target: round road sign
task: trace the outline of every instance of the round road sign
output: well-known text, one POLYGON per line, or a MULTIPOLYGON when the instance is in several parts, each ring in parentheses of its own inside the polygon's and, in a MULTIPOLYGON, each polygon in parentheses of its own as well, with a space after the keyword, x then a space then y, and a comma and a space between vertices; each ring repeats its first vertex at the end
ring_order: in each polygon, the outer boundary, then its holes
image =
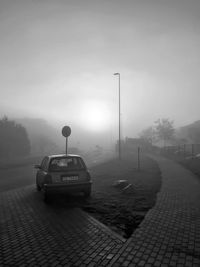
POLYGON ((62 135, 65 137, 69 137, 71 133, 71 128, 68 126, 64 126, 62 129, 62 135))

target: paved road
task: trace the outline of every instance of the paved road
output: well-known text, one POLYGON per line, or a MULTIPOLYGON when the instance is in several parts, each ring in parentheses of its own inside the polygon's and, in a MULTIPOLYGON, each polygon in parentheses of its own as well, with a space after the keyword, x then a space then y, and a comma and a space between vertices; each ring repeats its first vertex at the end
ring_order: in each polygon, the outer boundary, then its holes
POLYGON ((179 165, 168 160, 162 159, 156 159, 159 163, 162 173, 162 186, 157 198, 157 202, 154 208, 149 211, 145 219, 128 241, 124 242, 124 240, 99 223, 81 210, 69 207, 63 207, 56 204, 48 206, 43 202, 39 193, 35 191, 34 185, 5 192, 0 194, 0 266, 164 266, 200 266, 200 182, 196 177, 179 165))

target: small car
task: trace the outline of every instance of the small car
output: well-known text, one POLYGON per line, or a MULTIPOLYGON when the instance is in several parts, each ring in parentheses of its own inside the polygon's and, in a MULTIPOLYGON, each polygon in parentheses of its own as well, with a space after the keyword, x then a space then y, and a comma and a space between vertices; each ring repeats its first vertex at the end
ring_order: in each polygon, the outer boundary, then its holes
POLYGON ((44 191, 44 200, 48 201, 50 196, 54 193, 76 193, 83 192, 87 198, 91 193, 91 187, 92 185, 91 176, 82 157, 78 155, 67 154, 63 154, 59 155, 55 155, 45 156, 42 161, 40 165, 34 165, 37 170, 36 177, 36 187, 38 191, 44 191))

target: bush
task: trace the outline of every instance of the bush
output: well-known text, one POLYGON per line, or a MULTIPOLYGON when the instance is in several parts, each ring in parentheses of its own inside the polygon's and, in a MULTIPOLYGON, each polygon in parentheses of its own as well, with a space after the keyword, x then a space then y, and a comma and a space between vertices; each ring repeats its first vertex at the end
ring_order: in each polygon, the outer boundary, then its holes
POLYGON ((25 156, 30 154, 30 142, 26 130, 22 125, 18 124, 17 124, 13 121, 7 119, 9 118, 5 117, 4 118, 0 120, 0 158, 7 158, 21 156, 25 156))

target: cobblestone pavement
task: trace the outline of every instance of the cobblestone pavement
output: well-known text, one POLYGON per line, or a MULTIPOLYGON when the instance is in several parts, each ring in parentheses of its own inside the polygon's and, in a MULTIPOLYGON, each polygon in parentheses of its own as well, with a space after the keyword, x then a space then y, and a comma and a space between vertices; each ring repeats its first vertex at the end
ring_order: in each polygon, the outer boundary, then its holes
POLYGON ((0 232, 0 266, 92 266, 106 266, 122 245, 123 239, 114 234, 95 220, 79 209, 73 208, 61 208, 57 205, 47 205, 43 202, 41 194, 36 191, 34 186, 29 186, 22 189, 8 191, 0 195, 0 223, 1 227, 0 232))
POLYGON ((163 182, 161 191, 158 195, 155 207, 149 211, 142 223, 129 240, 125 241, 85 213, 79 209, 73 208, 66 208, 53 205, 46 205, 42 200, 41 194, 36 191, 33 185, 19 189, 8 191, 0 194, 0 266, 120 266, 200 266, 200 183, 196 177, 182 167, 168 160, 162 159, 158 160, 162 172, 163 182))

